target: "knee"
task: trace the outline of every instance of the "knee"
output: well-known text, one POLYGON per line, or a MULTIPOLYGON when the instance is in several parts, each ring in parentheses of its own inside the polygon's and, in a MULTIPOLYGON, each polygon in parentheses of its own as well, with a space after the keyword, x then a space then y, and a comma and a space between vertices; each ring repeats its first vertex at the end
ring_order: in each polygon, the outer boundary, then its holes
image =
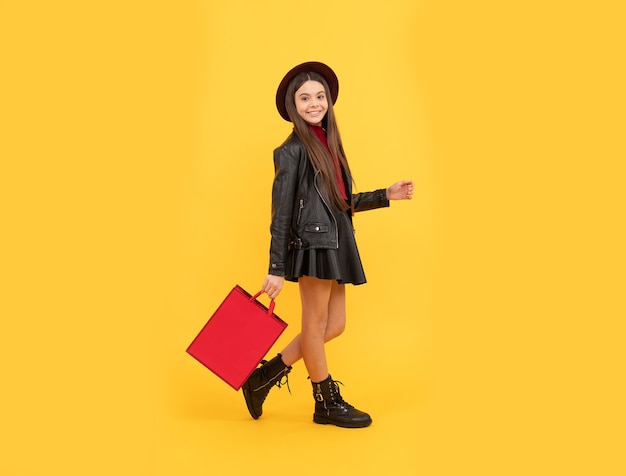
POLYGON ((302 334, 307 337, 320 339, 326 335, 328 328, 326 319, 304 319, 302 325, 302 334))
POLYGON ((328 326, 327 326, 325 334, 325 340, 326 342, 339 336, 345 331, 345 322, 337 322, 339 323, 334 323, 328 326))

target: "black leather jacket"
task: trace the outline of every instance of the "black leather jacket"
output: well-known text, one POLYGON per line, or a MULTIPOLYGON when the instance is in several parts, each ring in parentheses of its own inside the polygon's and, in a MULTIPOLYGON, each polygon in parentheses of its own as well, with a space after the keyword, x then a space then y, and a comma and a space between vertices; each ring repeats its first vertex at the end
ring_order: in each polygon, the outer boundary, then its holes
MULTIPOLYGON (((269 275, 286 276, 285 266, 288 260, 290 249, 336 249, 338 245, 337 221, 334 214, 341 213, 332 204, 319 182, 319 171, 315 170, 309 159, 304 145, 295 133, 292 133, 283 144, 274 150, 275 175, 272 192, 272 217, 270 229, 271 235, 269 275)), ((390 206, 384 189, 362 193, 352 194, 352 181, 344 172, 344 179, 351 204, 355 212, 390 206)))

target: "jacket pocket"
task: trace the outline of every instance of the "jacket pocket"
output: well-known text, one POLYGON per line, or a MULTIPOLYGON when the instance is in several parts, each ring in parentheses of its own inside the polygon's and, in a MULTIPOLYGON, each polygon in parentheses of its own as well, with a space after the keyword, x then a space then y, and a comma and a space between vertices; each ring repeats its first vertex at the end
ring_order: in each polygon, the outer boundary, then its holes
POLYGON ((329 231, 329 227, 327 224, 319 223, 309 223, 305 225, 304 230, 305 232, 314 233, 328 233, 329 231))

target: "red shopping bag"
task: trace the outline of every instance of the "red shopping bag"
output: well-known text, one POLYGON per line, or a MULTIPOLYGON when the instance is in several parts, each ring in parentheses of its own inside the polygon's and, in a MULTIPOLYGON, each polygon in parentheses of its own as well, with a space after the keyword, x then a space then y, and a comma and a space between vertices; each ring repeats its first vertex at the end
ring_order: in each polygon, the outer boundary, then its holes
POLYGON ((187 349, 188 353, 236 390, 241 387, 288 325, 273 312, 275 304, 272 299, 268 308, 255 299, 262 293, 252 296, 237 284, 231 291, 187 349))

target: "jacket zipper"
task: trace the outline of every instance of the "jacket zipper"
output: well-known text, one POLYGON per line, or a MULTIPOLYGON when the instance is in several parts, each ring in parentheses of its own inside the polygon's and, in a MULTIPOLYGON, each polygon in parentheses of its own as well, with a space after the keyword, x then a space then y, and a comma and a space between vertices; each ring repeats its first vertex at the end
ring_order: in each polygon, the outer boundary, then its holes
POLYGON ((319 170, 315 172, 314 181, 314 185, 316 190, 322 201, 326 207, 335 225, 335 249, 338 249, 338 226, 337 221, 331 209, 328 204, 325 200, 320 191, 317 184, 317 179, 320 172, 319 170))
POLYGON ((302 210, 304 206, 303 201, 304 203, 304 199, 301 198, 299 202, 299 207, 297 219, 297 223, 295 224, 299 225, 300 223, 302 210))

